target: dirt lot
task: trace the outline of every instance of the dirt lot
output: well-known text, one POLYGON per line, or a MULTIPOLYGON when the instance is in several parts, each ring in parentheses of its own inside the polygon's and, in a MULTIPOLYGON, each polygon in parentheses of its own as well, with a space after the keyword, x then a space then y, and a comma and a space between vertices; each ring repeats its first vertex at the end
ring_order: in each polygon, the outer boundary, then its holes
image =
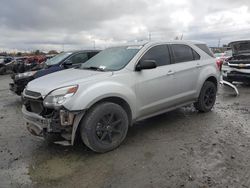
POLYGON ((82 145, 71 147, 64 147, 57 145, 48 146, 41 140, 29 135, 24 125, 21 112, 21 99, 8 91, 9 76, 0 76, 0 82, 0 187, 100 187, 125 187, 188 187, 192 188, 199 187, 203 188, 210 187, 250 187, 250 87, 239 86, 240 96, 235 98, 220 90, 216 105, 212 112, 205 114, 198 113, 191 107, 182 108, 139 123, 130 129, 125 141, 117 150, 104 154, 95 154, 82 145))

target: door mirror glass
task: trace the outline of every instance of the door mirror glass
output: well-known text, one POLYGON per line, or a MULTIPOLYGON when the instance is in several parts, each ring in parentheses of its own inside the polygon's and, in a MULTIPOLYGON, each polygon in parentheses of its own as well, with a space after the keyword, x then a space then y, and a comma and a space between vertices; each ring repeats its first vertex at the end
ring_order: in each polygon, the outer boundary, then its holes
POLYGON ((136 67, 136 71, 140 71, 144 69, 153 69, 157 67, 156 65, 156 61, 154 60, 142 60, 144 61, 139 61, 139 62, 136 67))

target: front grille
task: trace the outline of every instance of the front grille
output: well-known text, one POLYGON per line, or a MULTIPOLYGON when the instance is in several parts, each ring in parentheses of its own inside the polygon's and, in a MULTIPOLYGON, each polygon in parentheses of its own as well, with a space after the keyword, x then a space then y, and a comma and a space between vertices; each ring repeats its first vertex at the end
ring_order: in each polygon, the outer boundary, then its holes
POLYGON ((250 66, 243 67, 237 66, 230 66, 229 64, 229 67, 239 69, 250 69, 250 66))
POLYGON ((25 94, 27 97, 34 98, 41 98, 42 97, 40 93, 28 90, 25 90, 25 94))
POLYGON ((228 63, 229 67, 240 69, 250 69, 249 63, 250 65, 250 61, 249 59, 245 59, 243 60, 232 60, 228 61, 229 65, 228 63))
POLYGON ((30 101, 29 103, 31 111, 37 114, 41 114, 43 111, 44 110, 42 101, 30 101))
POLYGON ((41 94, 40 93, 28 90, 25 90, 24 93, 24 104, 29 112, 32 112, 42 116, 45 117, 51 116, 54 110, 52 109, 47 108, 43 106, 43 99, 41 94))
POLYGON ((235 71, 231 71, 230 74, 240 75, 245 76, 250 76, 250 74, 248 73, 244 73, 235 71))

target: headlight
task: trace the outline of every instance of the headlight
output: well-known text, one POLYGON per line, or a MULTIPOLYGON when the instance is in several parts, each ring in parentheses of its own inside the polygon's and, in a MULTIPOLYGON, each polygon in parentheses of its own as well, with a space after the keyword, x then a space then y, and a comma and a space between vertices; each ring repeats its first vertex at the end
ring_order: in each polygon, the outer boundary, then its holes
POLYGON ((33 76, 37 71, 29 71, 31 72, 20 73, 15 76, 16 80, 17 79, 33 76))
POLYGON ((78 89, 78 85, 72 85, 74 86, 69 86, 61 88, 54 90, 45 97, 44 102, 43 101, 44 106, 48 107, 52 107, 53 108, 62 106, 63 104, 64 103, 76 93, 78 89))

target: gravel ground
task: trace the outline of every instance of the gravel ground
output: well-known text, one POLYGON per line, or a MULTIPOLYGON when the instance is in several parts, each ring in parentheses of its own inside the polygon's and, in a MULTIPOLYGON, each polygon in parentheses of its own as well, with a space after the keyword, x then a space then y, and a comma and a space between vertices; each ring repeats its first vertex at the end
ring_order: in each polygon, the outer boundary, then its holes
POLYGON ((130 129, 124 143, 117 150, 103 154, 96 154, 80 144, 73 147, 64 147, 57 145, 48 145, 42 140, 29 135, 24 125, 21 112, 21 102, 20 98, 10 93, 8 87, 11 78, 7 75, 0 78, 0 187, 105 187, 116 188, 139 187, 143 188, 152 187, 187 187, 194 188, 219 187, 223 188, 227 187, 242 188, 250 187, 250 87, 239 85, 240 97, 231 96, 220 88, 215 107, 212 112, 204 114, 196 112, 192 106, 179 109, 138 123, 130 129))

